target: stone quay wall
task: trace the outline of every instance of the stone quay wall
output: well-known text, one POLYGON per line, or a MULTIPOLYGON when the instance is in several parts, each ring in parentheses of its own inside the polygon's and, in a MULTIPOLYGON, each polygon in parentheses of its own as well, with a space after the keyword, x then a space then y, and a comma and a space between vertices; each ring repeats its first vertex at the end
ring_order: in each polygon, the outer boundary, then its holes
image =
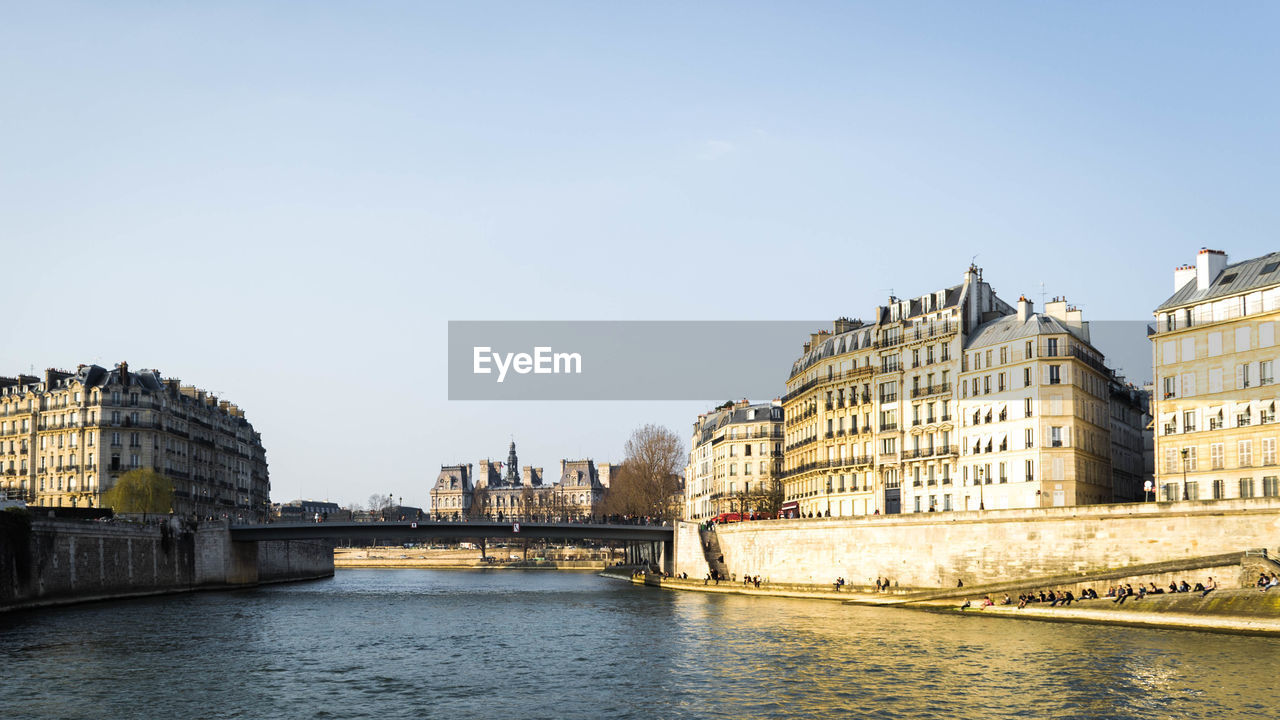
POLYGON ((333 574, 332 545, 310 541, 233 542, 225 523, 203 523, 194 527, 173 519, 159 524, 112 523, 38 518, 29 522, 17 517, 0 517, 0 611, 197 590, 253 586, 262 583, 325 577, 333 574))
MULTIPOLYGON (((772 583, 829 584, 838 576, 855 585, 870 585, 878 577, 887 577, 900 587, 939 588, 1025 580, 1030 578, 1091 572, 1263 548, 1273 557, 1280 556, 1280 498, 1253 498, 1197 502, 1139 503, 1016 510, 933 513, 860 517, 759 521, 718 525, 717 537, 729 571, 738 577, 758 574, 772 583)), ((688 534, 678 532, 674 572, 705 572, 699 563, 689 561, 688 534)))

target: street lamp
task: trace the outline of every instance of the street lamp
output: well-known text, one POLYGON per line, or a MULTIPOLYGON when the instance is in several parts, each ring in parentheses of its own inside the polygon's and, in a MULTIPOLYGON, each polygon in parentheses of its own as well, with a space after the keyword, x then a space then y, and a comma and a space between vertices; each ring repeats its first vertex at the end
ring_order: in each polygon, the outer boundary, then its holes
POLYGON ((984 500, 983 473, 984 468, 981 466, 977 466, 976 470, 977 474, 977 481, 980 492, 980 499, 979 510, 985 510, 984 500))
POLYGON ((1187 496, 1187 448, 1183 447, 1183 500, 1190 500, 1187 496))

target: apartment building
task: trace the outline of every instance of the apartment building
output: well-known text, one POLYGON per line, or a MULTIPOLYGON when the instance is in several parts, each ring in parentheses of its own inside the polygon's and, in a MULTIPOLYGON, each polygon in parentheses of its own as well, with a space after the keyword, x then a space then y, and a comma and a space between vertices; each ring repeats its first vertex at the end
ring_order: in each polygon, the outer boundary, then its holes
POLYGON ((1280 351, 1276 344, 1276 328, 1280 315, 1280 252, 1232 264, 1221 250, 1201 249, 1194 264, 1174 269, 1174 294, 1155 309, 1156 328, 1152 336, 1155 371, 1155 489, 1159 499, 1169 501, 1279 495, 1276 443, 1280 428, 1276 423, 1277 386, 1274 366, 1280 351))
POLYGON ((845 318, 837 320, 831 332, 814 333, 793 365, 784 399, 784 511, 805 516, 838 516, 894 513, 914 509, 914 498, 904 507, 903 478, 934 478, 938 484, 952 485, 958 473, 955 412, 961 352, 969 334, 984 322, 1015 312, 981 278, 981 270, 970 266, 959 284, 907 300, 891 297, 889 304, 875 308, 871 324, 845 318))
POLYGON ((110 370, 94 365, 80 365, 74 373, 49 368, 42 377, 24 375, 0 379, 0 487, 9 494, 21 496, 34 505, 58 507, 100 507, 102 496, 125 471, 149 467, 172 479, 175 514, 264 520, 270 512, 268 469, 261 438, 237 406, 174 378, 163 378, 157 370, 131 371, 124 361, 110 370))
POLYGON ((724 404, 711 412, 700 414, 693 426, 689 462, 685 470, 683 512, 686 519, 704 519, 728 512, 773 511, 768 496, 775 491, 781 467, 783 431, 783 409, 779 402, 753 404, 746 400, 724 404))
POLYGON ((1141 455, 1142 416, 1112 411, 1113 374, 1105 366, 1102 354, 1090 344, 1088 328, 1079 311, 1058 298, 1038 314, 1024 297, 1016 308, 999 298, 976 267, 969 267, 960 284, 876 308, 872 323, 840 318, 830 331, 814 333, 793 365, 784 399, 783 512, 806 517, 1031 507, 1107 502, 1114 498, 1113 451, 1141 455), (1130 431, 1113 450, 1111 425, 1122 420, 1130 431))
POLYGON ((1044 313, 1034 313, 1030 301, 1021 297, 1015 314, 984 323, 967 338, 961 362, 959 396, 960 475, 954 489, 913 478, 913 509, 960 510, 1020 508, 1104 503, 1113 500, 1111 409, 1112 373, 1104 366, 1102 354, 1090 344, 1090 332, 1081 312, 1059 297, 1046 304, 1044 313))

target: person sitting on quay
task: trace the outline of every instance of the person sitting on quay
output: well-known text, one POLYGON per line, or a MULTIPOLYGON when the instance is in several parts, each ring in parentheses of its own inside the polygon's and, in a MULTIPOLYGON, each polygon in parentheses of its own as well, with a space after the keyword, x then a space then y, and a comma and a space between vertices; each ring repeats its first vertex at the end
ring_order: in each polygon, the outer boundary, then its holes
POLYGON ((1009 594, 1005 593, 1001 605, 1008 605, 1012 604, 1012 600, 1009 594))
POLYGON ((1272 588, 1280 585, 1280 576, 1273 572, 1270 576, 1265 585, 1262 586, 1261 591, 1266 592, 1272 588))
POLYGON ((1184 593, 1192 591, 1190 586, 1185 579, 1178 585, 1178 592, 1184 593))
POLYGON ((1217 585, 1214 579, 1210 576, 1207 580, 1207 582, 1204 586, 1204 588, 1201 596, 1202 598, 1206 596, 1211 592, 1217 589, 1217 585))
POLYGON ((1164 590, 1156 586, 1155 582, 1150 582, 1150 589, 1147 594, 1164 594, 1164 590))
POLYGON ((981 603, 980 607, 985 609, 985 608, 994 606, 994 602, 991 599, 989 595, 984 597, 981 603))

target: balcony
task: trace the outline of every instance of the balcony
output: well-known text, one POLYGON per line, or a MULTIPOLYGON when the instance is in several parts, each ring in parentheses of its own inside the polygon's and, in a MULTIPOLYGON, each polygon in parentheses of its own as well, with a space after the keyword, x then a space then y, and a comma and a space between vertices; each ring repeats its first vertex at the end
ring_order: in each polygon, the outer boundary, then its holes
POLYGON ((895 421, 894 423, 881 423, 879 427, 881 432, 898 431, 898 425, 895 421))
POLYGON ((951 383, 934 384, 928 385, 924 387, 917 387, 912 389, 912 397, 917 398, 932 395, 946 393, 950 392, 951 387, 951 383))

